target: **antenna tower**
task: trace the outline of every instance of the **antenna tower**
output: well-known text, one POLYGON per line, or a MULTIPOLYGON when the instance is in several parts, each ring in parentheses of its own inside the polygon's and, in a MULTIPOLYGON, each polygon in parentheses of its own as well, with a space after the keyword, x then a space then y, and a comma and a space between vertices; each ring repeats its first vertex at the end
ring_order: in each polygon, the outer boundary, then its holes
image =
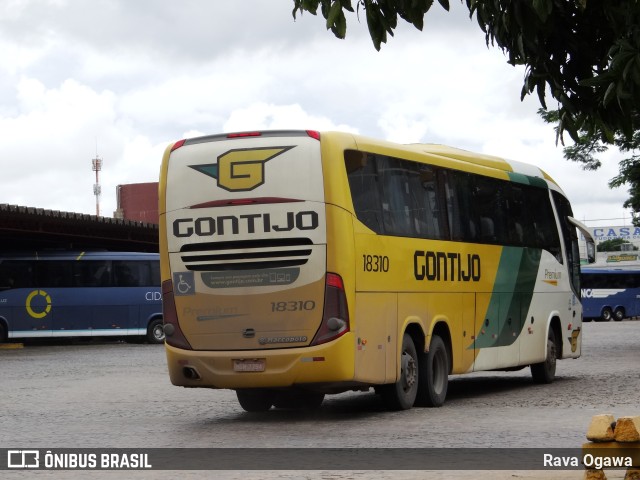
POLYGON ((93 186, 93 191, 96 198, 96 216, 100 216, 100 204, 101 186, 99 182, 99 173, 102 168, 102 163, 103 161, 96 152, 96 157, 92 161, 92 170, 95 171, 95 176, 96 182, 93 186))

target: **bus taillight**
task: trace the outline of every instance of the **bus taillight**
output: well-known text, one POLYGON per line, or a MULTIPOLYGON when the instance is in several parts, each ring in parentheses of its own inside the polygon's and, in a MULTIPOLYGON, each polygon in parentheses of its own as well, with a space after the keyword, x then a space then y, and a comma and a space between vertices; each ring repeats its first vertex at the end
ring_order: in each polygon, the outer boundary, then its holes
POLYGON ((312 345, 319 345, 333 340, 348 332, 350 328, 348 308, 342 279, 339 275, 332 273, 327 273, 325 288, 325 296, 322 323, 311 344, 312 345))
POLYGON ((172 280, 165 280, 162 284, 162 293, 163 301, 162 303, 165 340, 168 345, 185 350, 192 350, 191 346, 185 337, 180 327, 178 320, 173 291, 172 280))

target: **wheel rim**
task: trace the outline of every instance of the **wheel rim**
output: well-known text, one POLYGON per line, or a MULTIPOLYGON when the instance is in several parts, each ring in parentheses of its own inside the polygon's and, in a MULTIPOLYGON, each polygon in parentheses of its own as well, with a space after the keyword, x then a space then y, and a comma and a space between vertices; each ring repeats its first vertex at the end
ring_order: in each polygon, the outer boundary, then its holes
POLYGON ((416 383, 417 379, 417 373, 418 373, 416 360, 406 351, 402 354, 402 387, 405 392, 409 391, 416 383))
POLYGON ((160 324, 154 327, 153 332, 154 337, 159 341, 165 340, 164 339, 164 333, 163 326, 164 325, 160 324))

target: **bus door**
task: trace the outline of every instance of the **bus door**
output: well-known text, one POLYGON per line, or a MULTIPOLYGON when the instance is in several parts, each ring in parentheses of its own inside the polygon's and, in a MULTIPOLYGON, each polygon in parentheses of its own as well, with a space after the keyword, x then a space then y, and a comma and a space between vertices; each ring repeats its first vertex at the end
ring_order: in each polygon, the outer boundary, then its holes
POLYGON ((476 296, 476 334, 475 345, 477 358, 474 370, 484 370, 519 365, 521 356, 520 348, 522 335, 526 334, 524 320, 529 304, 527 300, 531 298, 535 281, 535 269, 528 267, 527 258, 523 256, 523 249, 504 247, 499 264, 493 281, 494 289, 493 293, 485 292, 479 292, 476 296), (513 267, 518 264, 520 268, 513 267))
POLYGON ((477 302, 475 327, 476 331, 475 347, 477 355, 474 370, 486 370, 508 366, 513 366, 519 357, 519 328, 520 323, 519 304, 517 296, 512 293, 496 292, 492 293, 477 293, 476 298, 477 302))

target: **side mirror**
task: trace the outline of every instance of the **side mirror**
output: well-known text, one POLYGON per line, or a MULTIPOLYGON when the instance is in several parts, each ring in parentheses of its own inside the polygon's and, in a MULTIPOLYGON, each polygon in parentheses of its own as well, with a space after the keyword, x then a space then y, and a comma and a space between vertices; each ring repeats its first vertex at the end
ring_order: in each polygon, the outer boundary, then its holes
POLYGON ((576 219, 572 217, 568 216, 567 218, 571 224, 578 228, 584 237, 586 241, 587 255, 587 260, 589 264, 596 262, 596 252, 595 241, 592 236, 587 227, 576 219))
POLYGON ((591 239, 587 239, 586 245, 587 251, 587 259, 589 264, 594 263, 596 260, 596 250, 595 243, 592 238, 591 239))

